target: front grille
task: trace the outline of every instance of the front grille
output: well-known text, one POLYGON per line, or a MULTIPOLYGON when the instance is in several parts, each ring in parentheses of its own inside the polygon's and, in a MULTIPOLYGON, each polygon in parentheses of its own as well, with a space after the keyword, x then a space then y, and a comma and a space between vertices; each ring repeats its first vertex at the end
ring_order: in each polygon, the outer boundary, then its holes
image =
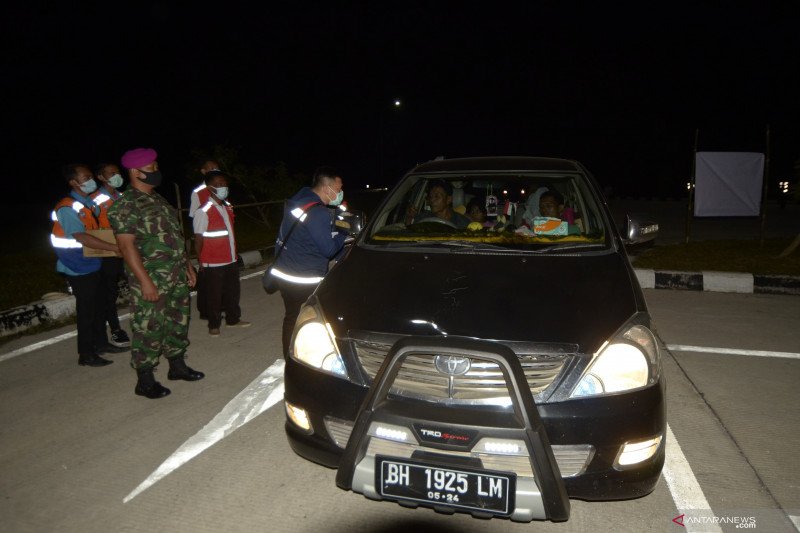
MULTIPOLYGON (((432 401, 449 399, 457 403, 494 404, 509 405, 510 401, 505 379, 501 370, 495 362, 473 359, 470 370, 463 375, 451 377, 438 371, 435 366, 433 355, 408 355, 405 360, 393 384, 391 392, 397 395, 432 401)), ((537 353, 518 354, 528 384, 535 399, 539 396, 551 385, 561 372, 569 354, 562 353, 537 353)), ((371 384, 392 345, 360 340, 353 340, 354 350, 362 367, 368 376, 371 384)))
MULTIPOLYGON (((413 453, 418 450, 461 457, 477 457, 482 461, 483 467, 490 470, 508 471, 524 476, 533 476, 528 456, 508 456, 456 451, 443 450, 430 448, 414 443, 403 443, 377 438, 371 438, 367 453, 384 455, 410 459, 413 453)), ((594 455, 594 446, 586 444, 579 445, 552 445, 552 450, 560 471, 562 478, 577 476, 584 472, 594 455)), ((338 447, 344 449, 348 443, 354 422, 327 416, 324 418, 327 431, 338 447)))

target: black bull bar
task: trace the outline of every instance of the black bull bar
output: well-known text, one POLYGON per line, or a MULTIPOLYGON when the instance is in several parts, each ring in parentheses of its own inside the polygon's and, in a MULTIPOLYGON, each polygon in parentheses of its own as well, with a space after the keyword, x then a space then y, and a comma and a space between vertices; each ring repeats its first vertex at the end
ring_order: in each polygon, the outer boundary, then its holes
MULTIPOLYGON (((357 468, 374 469, 374 461, 365 460, 370 441, 369 430, 374 422, 411 427, 420 420, 435 423, 450 424, 460 408, 463 412, 457 418, 469 421, 469 425, 484 435, 525 441, 538 495, 535 503, 527 511, 510 515, 512 520, 527 521, 534 519, 565 521, 570 517, 570 503, 548 438, 518 357, 510 348, 496 343, 460 337, 417 336, 404 338, 395 343, 382 364, 360 409, 352 432, 338 468, 336 479, 337 486, 345 490, 354 490, 372 498, 384 499, 373 491, 363 490, 359 484, 375 474, 373 470, 365 476, 357 474, 357 468), (412 354, 416 356, 450 355, 491 361, 497 364, 502 371, 513 409, 506 422, 498 425, 497 413, 493 413, 427 401, 423 409, 418 403, 412 411, 407 408, 407 402, 388 396, 405 358, 412 354), (354 476, 358 479, 355 487, 354 476)), ((442 506, 428 505, 438 509, 442 506)), ((517 503, 522 503, 518 494, 517 503)))

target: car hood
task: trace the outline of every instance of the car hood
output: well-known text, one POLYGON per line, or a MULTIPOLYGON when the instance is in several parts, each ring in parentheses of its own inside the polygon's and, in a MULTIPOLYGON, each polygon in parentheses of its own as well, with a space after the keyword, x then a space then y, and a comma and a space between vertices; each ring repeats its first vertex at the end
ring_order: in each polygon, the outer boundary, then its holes
POLYGON ((637 305, 635 280, 625 257, 615 252, 590 256, 559 255, 545 256, 512 256, 469 254, 404 252, 367 249, 356 247, 325 278, 316 293, 326 318, 338 336, 351 336, 355 331, 408 335, 453 335, 495 340, 577 344, 580 352, 592 353, 644 305, 637 305))

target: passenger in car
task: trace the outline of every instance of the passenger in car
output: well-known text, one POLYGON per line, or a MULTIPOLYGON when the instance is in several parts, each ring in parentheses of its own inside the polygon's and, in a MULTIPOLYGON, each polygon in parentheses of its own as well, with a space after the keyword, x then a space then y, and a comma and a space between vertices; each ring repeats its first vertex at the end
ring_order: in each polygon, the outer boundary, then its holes
POLYGON ((573 209, 565 206, 563 197, 558 191, 550 189, 541 195, 539 201, 539 209, 542 217, 558 218, 565 221, 569 224, 574 224, 575 220, 575 213, 573 209))
POLYGON ((539 205, 539 202, 542 195, 549 190, 547 187, 539 187, 533 194, 528 197, 525 209, 522 215, 522 220, 521 224, 531 229, 534 225, 534 219, 541 216, 539 205))
POLYGON ((494 226, 494 222, 488 220, 485 200, 480 197, 475 197, 469 201, 466 207, 466 216, 473 222, 478 222, 484 227, 490 227, 494 226))
POLYGON ((427 196, 427 201, 431 211, 418 212, 413 206, 409 207, 406 217, 406 223, 409 224, 420 222, 426 219, 437 218, 450 222, 455 225, 458 229, 465 229, 471 221, 468 217, 454 211, 452 204, 452 198, 453 190, 451 185, 447 182, 443 180, 435 180, 429 184, 427 196))

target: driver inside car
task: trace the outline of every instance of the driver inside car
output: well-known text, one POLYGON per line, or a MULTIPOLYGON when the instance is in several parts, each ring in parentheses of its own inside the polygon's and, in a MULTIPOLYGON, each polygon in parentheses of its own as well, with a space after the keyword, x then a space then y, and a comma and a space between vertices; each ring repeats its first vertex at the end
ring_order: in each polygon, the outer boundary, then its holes
POLYGON ((429 185, 427 195, 427 202, 430 207, 430 211, 425 211, 419 212, 412 206, 409 207, 406 216, 406 224, 408 225, 436 218, 449 222, 459 229, 464 229, 470 224, 471 220, 467 217, 453 210, 452 201, 453 190, 451 185, 447 182, 443 180, 434 180, 429 185))

